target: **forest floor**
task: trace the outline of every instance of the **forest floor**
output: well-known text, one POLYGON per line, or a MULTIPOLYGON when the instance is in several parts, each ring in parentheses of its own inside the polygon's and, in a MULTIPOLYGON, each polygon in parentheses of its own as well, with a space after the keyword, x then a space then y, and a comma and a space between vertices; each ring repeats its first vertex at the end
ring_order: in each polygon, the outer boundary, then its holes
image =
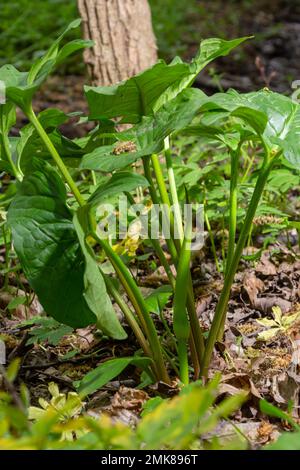
MULTIPOLYGON (((226 438, 234 435, 236 425, 248 441, 251 448, 256 448, 277 438, 280 432, 289 429, 289 425, 265 416, 259 411, 259 401, 262 397, 282 408, 292 403, 291 412, 295 422, 299 422, 300 352, 299 344, 300 308, 300 254, 297 237, 291 233, 289 243, 283 237, 263 251, 259 262, 244 261, 235 279, 230 302, 224 340, 217 344, 210 371, 211 378, 216 372, 221 372, 222 376, 218 399, 243 391, 247 393, 247 400, 243 407, 232 416, 231 420, 221 420, 216 430, 217 437, 226 438), (269 317, 275 305, 279 314, 271 326, 262 325, 259 320, 269 317), (285 324, 285 318, 293 318, 293 323, 285 324)), ((32 404, 37 405, 39 398, 49 399, 48 385, 51 380, 58 384, 62 393, 74 390, 73 382, 80 379, 88 372, 104 361, 116 357, 130 357, 138 347, 134 337, 125 326, 129 335, 128 340, 120 342, 104 340, 98 336, 93 326, 65 333, 42 324, 33 326, 30 321, 43 312, 39 302, 34 297, 29 308, 21 304, 0 319, 0 333, 7 345, 8 360, 22 356, 22 363, 19 379, 25 382, 30 391, 32 404)), ((90 397, 86 410, 96 415, 104 411, 114 418, 131 425, 137 424, 143 404, 151 397, 158 396, 168 398, 177 393, 176 376, 172 387, 162 383, 139 390, 139 376, 132 367, 90 397)), ((198 315, 204 331, 208 331, 222 286, 222 280, 208 251, 204 249, 194 258, 191 270, 194 284, 198 315)), ((153 272, 151 257, 137 265, 134 258, 130 265, 145 295, 168 282, 163 270, 159 267, 153 272)), ((12 298, 31 292, 27 282, 23 275, 17 277, 12 273, 9 277, 9 289, 0 293, 0 304, 3 313, 12 298)), ((165 308, 164 315, 171 328, 171 301, 165 308)), ((248 247, 247 254, 253 254, 261 248, 258 240, 255 246, 248 247)), ((163 329, 163 325, 156 319, 158 329, 163 329)))

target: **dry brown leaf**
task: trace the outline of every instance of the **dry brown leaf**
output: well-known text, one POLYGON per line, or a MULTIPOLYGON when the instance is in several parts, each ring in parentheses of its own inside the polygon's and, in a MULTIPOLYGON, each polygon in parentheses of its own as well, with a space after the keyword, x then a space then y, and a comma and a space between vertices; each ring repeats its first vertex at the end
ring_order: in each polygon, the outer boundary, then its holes
POLYGON ((256 276, 254 272, 247 272, 244 277, 243 282, 243 287, 245 290, 249 298, 251 304, 255 304, 258 294, 263 291, 265 286, 264 285, 263 281, 257 277, 256 276))
MULTIPOLYGON (((233 373, 223 376, 221 383, 221 391, 223 389, 230 393, 230 390, 245 391, 257 398, 262 398, 261 395, 255 386, 248 374, 244 373, 233 373)), ((233 392, 236 393, 238 392, 233 392)))
POLYGON ((291 374, 287 370, 273 377, 272 382, 272 393, 273 397, 277 403, 287 404, 290 400, 296 406, 298 401, 299 388, 299 384, 291 374))
MULTIPOLYGON (((11 318, 23 321, 35 316, 39 316, 43 312, 43 308, 38 300, 37 296, 34 296, 29 306, 23 305, 25 304, 18 305, 15 309, 11 311, 11 318)), ((25 293, 22 289, 17 289, 11 286, 12 293, 3 291, 4 292, 0 292, 0 308, 6 309, 8 305, 11 301, 17 297, 25 297, 25 293)))
POLYGON ((139 389, 129 388, 125 386, 121 386, 118 392, 116 392, 111 401, 111 409, 115 410, 118 409, 122 409, 133 410, 139 413, 141 410, 143 405, 149 398, 148 394, 144 391, 139 389))
POLYGON ((256 298, 252 305, 255 309, 259 310, 265 313, 271 313, 273 308, 274 307, 278 306, 284 314, 291 310, 292 305, 293 304, 289 301, 277 296, 271 296, 269 297, 264 297, 256 298))
POLYGON ((198 318, 202 317, 201 316, 208 308, 212 299, 212 297, 211 295, 207 295, 200 298, 197 303, 196 310, 198 318))
POLYGON ((149 399, 148 395, 145 391, 127 387, 122 385, 114 395, 111 400, 110 405, 102 409, 116 420, 121 421, 128 425, 134 426, 138 423, 143 404, 149 399))
POLYGON ((257 440, 261 445, 273 440, 275 439, 274 432, 275 428, 272 424, 267 421, 262 421, 259 426, 257 430, 257 434, 256 438, 257 440))
POLYGON ((255 271, 266 276, 273 276, 277 274, 277 269, 275 265, 270 261, 269 256, 267 252, 264 252, 262 255, 260 260, 256 266, 255 271))

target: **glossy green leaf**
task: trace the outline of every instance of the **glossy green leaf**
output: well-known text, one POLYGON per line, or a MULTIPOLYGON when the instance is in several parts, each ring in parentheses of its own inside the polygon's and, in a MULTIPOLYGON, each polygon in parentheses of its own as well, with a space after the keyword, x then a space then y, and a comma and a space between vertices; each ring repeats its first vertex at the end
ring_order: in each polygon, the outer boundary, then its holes
POLYGON ((123 168, 137 160, 139 158, 160 152, 163 148, 165 138, 174 132, 181 129, 189 124, 195 116, 202 105, 207 99, 206 95, 201 91, 196 89, 188 89, 179 94, 176 98, 165 105, 153 116, 144 117, 141 122, 128 131, 117 134, 119 141, 131 141, 136 145, 137 151, 115 155, 114 152, 116 144, 97 148, 92 152, 84 156, 80 165, 81 169, 97 170, 107 172, 123 168))
POLYGON ((57 56, 56 61, 56 65, 63 63, 65 59, 69 57, 71 55, 85 48, 92 47, 94 43, 93 42, 93 41, 78 39, 76 39, 64 45, 60 50, 57 56))
POLYGON ((168 65, 162 60, 149 69, 117 85, 109 87, 85 87, 85 91, 90 111, 90 119, 98 119, 122 117, 122 122, 135 123, 140 121, 143 116, 147 116, 158 110, 163 105, 174 98, 185 88, 191 85, 201 70, 209 63, 218 57, 227 55, 233 49, 246 40, 248 38, 241 38, 229 41, 216 38, 201 41, 199 52, 195 58, 190 64, 183 63, 179 58, 168 65))
POLYGON ((25 111, 29 110, 33 96, 36 91, 56 66, 69 55, 85 47, 90 47, 91 42, 81 40, 69 43, 60 49, 60 43, 67 33, 72 29, 77 28, 80 24, 81 20, 76 20, 72 22, 52 45, 45 55, 38 59, 32 66, 29 72, 20 72, 13 65, 7 64, 0 68, 0 80, 5 83, 6 98, 16 104, 25 111))
POLYGON ((132 365, 147 370, 151 362, 150 358, 142 357, 124 357, 106 361, 96 368, 84 376, 84 378, 80 381, 75 382, 74 384, 81 396, 85 396, 93 393, 98 390, 121 373, 127 366, 132 365))
POLYGON ((124 192, 130 192, 134 190, 138 187, 147 187, 149 184, 146 178, 139 174, 131 172, 127 172, 123 171, 115 174, 105 183, 99 185, 89 199, 88 202, 90 205, 95 206, 99 204, 108 198, 113 196, 117 196, 124 192))
POLYGON ((60 49, 60 43, 68 33, 70 31, 79 27, 81 23, 81 19, 76 19, 69 24, 62 33, 53 43, 47 52, 33 64, 29 72, 28 77, 28 83, 31 84, 35 82, 39 77, 46 77, 51 72, 53 68, 61 62, 61 59, 64 59, 70 55, 74 52, 85 47, 90 47, 92 41, 84 41, 80 40, 78 43, 76 40, 76 47, 73 41, 65 45, 60 49))
POLYGON ((208 98, 207 101, 200 110, 203 113, 207 112, 208 117, 211 113, 216 121, 219 112, 219 118, 221 119, 228 116, 228 115, 242 119, 247 123, 259 134, 263 134, 267 125, 267 117, 266 113, 252 102, 252 94, 240 94, 234 90, 230 90, 226 93, 218 93, 208 98), (227 114, 224 112, 227 111, 227 114))
POLYGON ((267 125, 262 135, 271 148, 277 145, 282 149, 284 157, 295 167, 300 168, 300 142, 299 138, 300 132, 300 105, 287 96, 272 92, 264 89, 259 92, 249 94, 249 99, 252 105, 265 114, 268 118, 267 125))
POLYGON ((220 113, 220 118, 224 117, 224 110, 228 111, 230 115, 239 117, 252 126, 256 133, 262 136, 267 146, 271 149, 282 149, 283 154, 288 161, 295 167, 300 168, 300 145, 299 141, 300 129, 300 105, 288 97, 271 91, 267 89, 264 89, 259 91, 245 94, 240 94, 234 90, 230 90, 226 93, 219 93, 210 97, 201 109, 202 112, 206 111, 208 115, 213 112, 216 117, 218 110, 220 113))
MULTIPOLYGON (((17 145, 18 165, 24 174, 32 170, 32 156, 41 155, 45 152, 45 147, 33 125, 29 123, 20 130, 20 137, 17 145)), ((68 116, 63 112, 57 109, 49 108, 39 113, 38 118, 45 130, 49 133, 68 120, 68 116)))
POLYGON ((42 77, 36 83, 32 84, 28 84, 28 73, 18 71, 14 66, 10 64, 6 64, 0 68, 0 79, 5 85, 6 99, 16 104, 22 108, 28 107, 36 90, 43 80, 42 77))
POLYGON ((221 142, 229 148, 235 151, 240 141, 241 135, 237 132, 234 133, 224 129, 218 127, 202 125, 203 124, 197 124, 199 125, 190 126, 186 128, 183 132, 183 134, 188 136, 193 135, 204 137, 209 139, 216 140, 221 142))
POLYGON ((38 297, 46 312, 58 321, 73 327, 83 327, 89 324, 97 323, 105 328, 105 333, 118 339, 124 338, 124 333, 117 321, 106 291, 104 281, 99 280, 99 304, 94 307, 90 284, 97 281, 90 257, 82 251, 83 241, 79 240, 72 221, 73 216, 66 204, 66 192, 64 184, 54 168, 43 162, 35 161, 35 171, 25 177, 9 209, 8 216, 8 222, 12 230, 13 242, 25 275, 38 297), (92 275, 87 274, 88 269, 92 269, 92 275), (105 317, 110 315, 110 325, 105 317))

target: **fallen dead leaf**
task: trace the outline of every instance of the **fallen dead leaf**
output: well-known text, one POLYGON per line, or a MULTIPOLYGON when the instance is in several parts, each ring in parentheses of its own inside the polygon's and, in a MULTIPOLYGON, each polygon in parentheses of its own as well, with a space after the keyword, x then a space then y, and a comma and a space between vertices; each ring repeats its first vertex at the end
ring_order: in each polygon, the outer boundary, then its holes
POLYGON ((223 376, 220 386, 220 393, 225 393, 234 394, 242 390, 252 395, 257 398, 262 398, 260 393, 247 373, 231 373, 223 376), (230 393, 231 390, 234 393, 230 393))
POLYGON ((122 385, 119 390, 114 395, 111 400, 110 405, 102 409, 116 420, 121 421, 128 425, 135 425, 138 423, 140 414, 144 403, 149 399, 149 395, 145 391, 127 387, 122 385))
POLYGON ((256 302, 258 294, 263 291, 265 286, 264 285, 263 281, 258 278, 255 274, 254 272, 247 272, 244 277, 243 282, 243 287, 245 290, 249 298, 250 302, 252 305, 256 302))
POLYGON ((270 261, 268 252, 264 252, 261 257, 255 268, 255 271, 265 276, 275 276, 277 273, 277 269, 275 265, 270 261))

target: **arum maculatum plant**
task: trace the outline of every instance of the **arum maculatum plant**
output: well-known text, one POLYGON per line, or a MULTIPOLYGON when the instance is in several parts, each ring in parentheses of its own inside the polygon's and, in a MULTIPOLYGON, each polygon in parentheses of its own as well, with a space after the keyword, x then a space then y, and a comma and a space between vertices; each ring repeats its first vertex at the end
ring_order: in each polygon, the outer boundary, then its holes
POLYGON ((71 117, 56 109, 47 109, 36 116, 32 104, 35 93, 53 70, 70 54, 90 44, 80 39, 61 46, 61 41, 70 29, 78 26, 79 22, 73 22, 44 56, 34 63, 29 72, 20 72, 11 65, 0 68, 0 79, 5 85, 7 103, 0 105, 0 145, 2 169, 11 175, 11 183, 5 200, 14 248, 27 278, 47 313, 60 322, 76 328, 94 324, 106 335, 117 340, 126 339, 126 333, 115 312, 112 300, 118 305, 141 348, 143 357, 121 358, 109 371, 117 374, 130 363, 139 364, 151 379, 170 383, 172 374, 178 374, 183 384, 188 383, 193 368, 194 377, 207 376, 214 345, 223 334, 230 291, 254 217, 272 166, 284 156, 292 165, 299 166, 300 106, 287 97, 266 90, 242 95, 232 90, 207 97, 201 90, 190 88, 197 75, 209 62, 228 53, 248 38, 232 40, 210 39, 202 41, 197 56, 189 65, 177 58, 170 64, 161 61, 148 70, 112 87, 85 87, 85 93, 89 107, 89 120, 96 122, 95 128, 83 138, 71 140, 62 135, 58 127, 71 117), (170 139, 174 133, 197 136, 226 146, 230 155, 231 175, 228 228, 229 240, 223 287, 208 337, 205 339, 197 316, 190 268, 192 225, 182 223, 181 206, 190 199, 188 194, 179 199, 174 171, 170 139), (151 226, 148 226, 150 243, 169 279, 169 287, 158 290, 146 299, 128 268, 125 258, 118 255, 112 240, 99 235, 97 209, 104 201, 112 201, 123 192, 133 202, 142 197, 154 204, 163 204, 165 218, 169 221, 170 235, 165 237, 171 261, 167 257, 158 240, 151 238, 151 226), (237 214, 240 159, 243 147, 250 143, 256 146, 261 159, 257 169, 257 178, 241 229, 237 232, 237 214), (14 124, 16 107, 21 109, 29 121, 15 138, 9 132, 14 124), (173 327, 169 326, 163 315, 164 304, 173 296, 173 327), (99 247, 109 261, 116 276, 109 275, 99 260, 99 247), (154 314, 159 314, 166 331, 157 331, 154 314), (130 128, 121 132, 116 131, 116 123, 130 124, 130 128), (120 284, 127 295, 121 295, 120 284))

